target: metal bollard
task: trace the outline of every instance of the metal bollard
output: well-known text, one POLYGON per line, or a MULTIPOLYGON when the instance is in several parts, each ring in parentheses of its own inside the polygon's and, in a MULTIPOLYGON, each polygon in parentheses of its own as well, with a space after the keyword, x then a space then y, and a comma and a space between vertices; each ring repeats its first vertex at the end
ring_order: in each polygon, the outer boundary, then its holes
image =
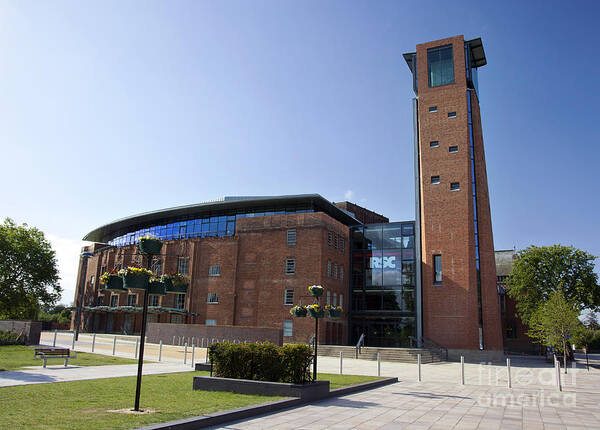
POLYGON ((422 379, 421 368, 421 354, 419 353, 417 357, 418 365, 418 380, 420 383, 422 379))
POLYGON ((139 339, 136 339, 135 353, 134 358, 138 358, 138 353, 139 343, 139 339))
POLYGON ((72 345, 71 349, 74 350, 75 348, 75 344, 76 340, 75 337, 75 333, 73 333, 72 345))
POLYGON ((339 356, 340 360, 340 364, 339 373, 341 376, 343 373, 343 353, 344 352, 340 351, 339 356))
POLYGON ((57 334, 57 330, 54 331, 53 347, 57 346, 56 345, 57 334))
POLYGON ((511 375, 511 369, 510 358, 507 358, 507 380, 508 388, 512 388, 511 375))
POLYGON ((91 352, 94 352, 95 348, 96 333, 94 333, 93 336, 92 343, 91 352))
POLYGON ((192 368, 194 367, 195 351, 195 347, 192 342, 192 351, 191 364, 192 368))
POLYGON ((185 342, 184 347, 184 366, 187 362, 187 350, 188 346, 187 342, 185 342))
POLYGON ((159 345, 159 351, 158 360, 160 363, 162 356, 162 347, 163 345, 162 340, 160 340, 159 345))
POLYGON ((557 387, 559 391, 562 391, 561 379, 560 372, 560 363, 557 359, 555 367, 556 371, 556 379, 557 387))
POLYGON ((176 336, 173 336, 172 346, 173 345, 175 345, 175 342, 176 336))
POLYGON ((461 356, 461 385, 465 385, 465 381, 464 366, 464 356, 461 356))
POLYGON ((380 352, 377 352, 377 370, 378 376, 381 376, 381 356, 380 352))
POLYGON ((192 336, 191 343, 192 349, 194 346, 195 338, 193 337, 192 336))
POLYGON ((114 357, 116 349, 116 344, 117 338, 115 335, 113 341, 113 347, 112 354, 114 357))

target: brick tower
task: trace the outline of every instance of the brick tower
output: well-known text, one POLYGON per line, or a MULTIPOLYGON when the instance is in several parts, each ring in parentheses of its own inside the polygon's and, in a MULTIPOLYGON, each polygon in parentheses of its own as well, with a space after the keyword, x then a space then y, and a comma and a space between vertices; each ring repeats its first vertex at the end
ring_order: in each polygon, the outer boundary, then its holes
POLYGON ((477 68, 487 64, 481 39, 465 41, 462 35, 417 45, 416 52, 403 54, 413 74, 413 85, 416 96, 413 100, 415 145, 416 225, 420 229, 421 275, 422 334, 425 339, 430 339, 449 349, 449 356, 465 355, 487 360, 501 357, 503 349, 499 308, 489 199, 478 95, 477 68))

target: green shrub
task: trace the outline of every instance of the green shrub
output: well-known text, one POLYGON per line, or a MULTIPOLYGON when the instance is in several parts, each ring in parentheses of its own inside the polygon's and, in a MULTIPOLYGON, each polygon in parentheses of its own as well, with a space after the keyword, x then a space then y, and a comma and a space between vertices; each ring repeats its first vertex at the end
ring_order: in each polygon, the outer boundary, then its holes
POLYGON ((212 344, 209 348, 209 356, 213 366, 213 374, 220 377, 278 382, 303 383, 308 379, 312 354, 312 350, 309 346, 302 344, 292 344, 279 347, 267 342, 263 343, 245 344, 224 342, 212 344))
POLYGON ((16 333, 9 331, 4 331, 0 330, 0 345, 25 345, 26 341, 25 336, 20 335, 16 333))

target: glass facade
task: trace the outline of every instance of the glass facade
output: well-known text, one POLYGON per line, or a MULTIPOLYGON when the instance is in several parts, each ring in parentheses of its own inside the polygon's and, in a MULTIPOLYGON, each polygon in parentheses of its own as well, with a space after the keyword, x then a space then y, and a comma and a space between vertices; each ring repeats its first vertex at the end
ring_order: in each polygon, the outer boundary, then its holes
POLYGON ((427 53, 428 59, 428 67, 429 87, 435 87, 454 83, 454 75, 453 52, 452 44, 447 46, 428 49, 427 53))
POLYGON ((411 347, 411 337, 416 337, 416 321, 417 315, 416 302, 415 263, 415 229, 414 222, 395 223, 358 226, 351 228, 351 343, 355 345, 361 335, 365 333, 367 346, 395 347, 411 347))
POLYGON ((259 208, 245 211, 235 210, 228 214, 224 214, 217 216, 206 216, 160 224, 137 229, 133 231, 121 234, 108 242, 111 246, 124 246, 136 244, 142 236, 150 235, 163 240, 184 239, 198 237, 220 237, 231 236, 235 235, 236 220, 243 218, 314 212, 314 209, 307 207, 291 207, 287 208, 259 208))

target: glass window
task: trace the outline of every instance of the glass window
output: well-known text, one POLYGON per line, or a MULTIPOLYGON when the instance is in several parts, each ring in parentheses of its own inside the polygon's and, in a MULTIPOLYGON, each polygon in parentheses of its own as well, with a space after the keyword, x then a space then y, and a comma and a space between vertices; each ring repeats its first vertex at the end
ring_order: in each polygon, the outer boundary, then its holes
POLYGON ((351 245, 353 249, 358 250, 364 249, 364 240, 363 231, 362 227, 359 227, 352 230, 352 235, 351 237, 352 243, 351 245))
POLYGON ((149 306, 151 306, 155 307, 159 306, 159 296, 155 295, 151 295, 149 298, 149 306))
POLYGON ((411 222, 411 224, 403 224, 402 227, 402 234, 405 235, 414 235, 414 226, 411 222))
POLYGON ((382 238, 382 226, 371 226, 373 227, 366 226, 364 230, 364 234, 368 249, 383 249, 382 238))
POLYGON ((294 303, 294 290, 285 290, 284 295, 284 305, 293 305, 294 303))
POLYGON ((460 190, 460 184, 457 182, 455 182, 450 184, 450 190, 452 191, 456 191, 460 190))
POLYGON ((211 265, 213 266, 209 266, 209 272, 208 276, 220 276, 220 265, 211 265))
POLYGON ((326 299, 326 303, 327 305, 331 305, 331 295, 330 291, 327 291, 326 299))
POLYGON ((337 293, 334 292, 333 295, 333 306, 337 306, 337 293))
POLYGON ((383 285, 383 256, 381 252, 373 252, 371 253, 365 254, 367 267, 365 271, 366 283, 366 287, 375 287, 383 285))
POLYGON ((454 83, 454 70, 452 45, 428 49, 428 73, 429 87, 435 87, 454 83))
POLYGON ((285 273, 288 274, 294 274, 295 272, 295 259, 287 259, 286 262, 286 266, 285 273))
POLYGON ((449 152, 452 153, 457 153, 458 151, 458 146, 450 146, 449 148, 449 152))
POLYGON ((329 261, 327 261, 327 277, 331 277, 331 262, 329 261))
POLYGON ((175 308, 180 309, 184 309, 185 305, 185 294, 176 294, 175 297, 175 308))
POLYGON ((208 293, 207 298, 207 303, 218 303, 218 294, 216 293, 208 293))
POLYGON ((128 306, 135 306, 136 302, 136 294, 132 294, 128 295, 128 306))
POLYGON ((401 229, 400 225, 392 225, 388 226, 383 226, 383 248, 387 249, 392 248, 400 248, 402 244, 402 238, 401 229))
POLYGON ((455 118, 456 116, 456 112, 449 112, 448 114, 448 118, 455 118))
POLYGON ((216 319, 206 319, 205 321, 205 325, 210 326, 216 326, 216 319))
POLYGON ((435 147, 439 147, 439 141, 431 141, 430 143, 430 147, 435 148, 435 147))
POLYGON ((283 323, 283 336, 287 336, 288 337, 293 335, 293 321, 291 320, 285 320, 283 323))
POLYGON ((339 305, 342 309, 343 307, 343 294, 340 294, 339 299, 339 305))
POLYGON ((333 234, 330 232, 328 232, 328 246, 332 246, 332 244, 333 234))
POLYGON ((429 112, 432 113, 438 112, 437 111, 437 106, 430 106, 429 108, 429 112))
POLYGON ((437 285, 441 284, 442 280, 442 256, 440 255, 434 255, 434 284, 438 284, 437 285))
POLYGON ((336 279, 338 278, 338 267, 337 263, 334 263, 333 268, 333 278, 336 279))
POLYGON ((171 323, 176 324, 183 324, 183 316, 180 314, 171 314, 170 321, 171 323))
POLYGON ((340 266, 339 271, 339 278, 340 280, 344 280, 344 266, 340 266))
POLYGON ((183 275, 187 275, 189 272, 189 257, 179 257, 178 260, 178 266, 177 273, 179 273, 183 275))
POLYGON ((117 307, 118 303, 118 295, 112 295, 110 301, 110 306, 113 307, 117 307))
POLYGON ((439 184, 440 182, 440 177, 438 176, 431 176, 431 184, 439 184))
POLYGON ((345 243, 344 239, 342 238, 340 238, 340 252, 343 253, 344 253, 345 243))
POLYGON ((292 246, 296 245, 296 230, 288 230, 287 233, 287 244, 288 246, 292 246))

